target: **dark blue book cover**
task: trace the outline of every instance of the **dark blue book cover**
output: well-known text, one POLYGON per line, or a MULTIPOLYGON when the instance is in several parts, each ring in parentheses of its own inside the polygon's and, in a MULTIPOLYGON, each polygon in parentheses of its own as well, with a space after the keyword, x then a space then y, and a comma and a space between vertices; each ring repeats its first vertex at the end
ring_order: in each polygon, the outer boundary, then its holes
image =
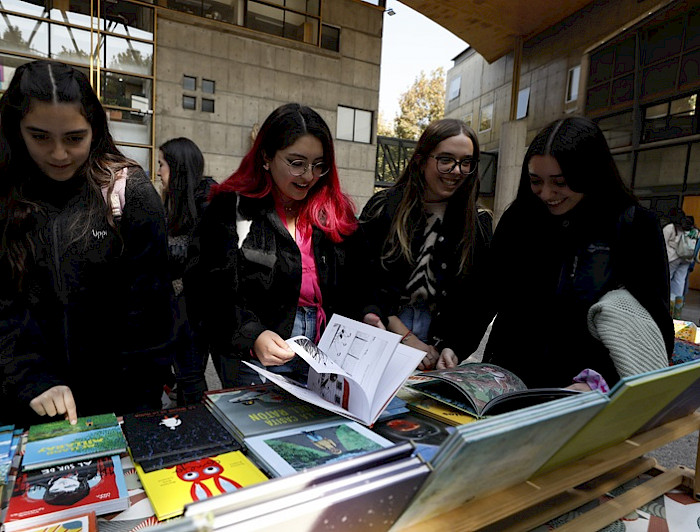
POLYGON ((124 415, 122 426, 133 458, 136 462, 193 450, 211 448, 234 442, 233 437, 208 410, 203 404, 187 406, 158 411, 144 412, 124 415))

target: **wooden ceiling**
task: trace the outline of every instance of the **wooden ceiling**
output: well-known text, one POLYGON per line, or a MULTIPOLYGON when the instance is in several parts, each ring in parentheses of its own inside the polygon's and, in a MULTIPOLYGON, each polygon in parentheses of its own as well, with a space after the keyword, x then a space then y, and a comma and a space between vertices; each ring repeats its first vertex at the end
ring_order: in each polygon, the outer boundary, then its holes
POLYGON ((591 2, 591 0, 453 0, 446 1, 424 0, 401 0, 401 2, 447 29, 466 42, 489 62, 493 62, 513 50, 517 36, 522 36, 525 41, 566 18, 591 2))

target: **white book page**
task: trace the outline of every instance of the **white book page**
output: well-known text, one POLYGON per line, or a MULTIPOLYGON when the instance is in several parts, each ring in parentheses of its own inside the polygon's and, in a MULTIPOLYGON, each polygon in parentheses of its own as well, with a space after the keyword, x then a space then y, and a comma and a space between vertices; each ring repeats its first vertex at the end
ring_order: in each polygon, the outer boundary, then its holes
POLYGON ((378 389, 375 395, 371 410, 370 419, 374 422, 387 404, 394 396, 425 356, 424 352, 406 345, 399 343, 394 353, 381 378, 381 385, 378 389))
MULTIPOLYGON (((363 390, 369 404, 374 404, 374 396, 379 385, 385 368, 388 364, 400 340, 398 335, 335 314, 328 323, 319 343, 319 347, 329 359, 344 370, 347 376, 363 390)), ((354 406, 352 392, 348 399, 348 410, 353 411, 354 406)))
POLYGON ((285 341, 295 353, 308 363, 310 367, 318 373, 333 373, 344 376, 349 376, 343 369, 327 356, 325 352, 311 340, 304 336, 295 336, 285 341))
POLYGON ((369 410, 362 415, 359 413, 352 413, 348 410, 321 397, 318 392, 310 390, 280 375, 271 372, 250 363, 244 361, 242 362, 260 374, 261 376, 279 386, 301 400, 308 402, 335 413, 367 425, 369 425, 370 421, 366 414, 368 414, 369 410))

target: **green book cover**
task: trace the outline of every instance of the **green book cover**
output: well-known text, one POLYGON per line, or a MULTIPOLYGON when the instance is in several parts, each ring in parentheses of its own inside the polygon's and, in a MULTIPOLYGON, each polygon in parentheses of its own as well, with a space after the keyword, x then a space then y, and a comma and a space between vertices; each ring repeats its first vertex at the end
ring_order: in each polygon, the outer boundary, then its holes
POLYGON ((75 425, 71 425, 68 420, 64 420, 35 425, 31 426, 28 432, 27 441, 30 442, 69 434, 73 434, 102 428, 119 426, 119 423, 114 413, 91 416, 80 417, 75 425))
POLYGON ((680 394, 700 377, 700 360, 699 360, 621 379, 610 393, 610 403, 563 446, 538 470, 537 474, 542 474, 574 460, 619 443, 630 437, 655 416, 680 394))

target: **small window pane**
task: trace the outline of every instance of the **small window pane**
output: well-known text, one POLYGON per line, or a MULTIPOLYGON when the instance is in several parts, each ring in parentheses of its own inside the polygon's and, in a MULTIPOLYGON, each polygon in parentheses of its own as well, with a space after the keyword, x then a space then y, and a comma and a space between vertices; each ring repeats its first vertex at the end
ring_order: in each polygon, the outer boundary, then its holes
POLYGON ((578 93, 580 77, 580 65, 569 70, 568 74, 566 94, 566 101, 567 103, 578 99, 578 93))
POLYGON ((481 132, 489 130, 492 126, 493 110, 493 104, 489 104, 489 105, 482 107, 479 127, 479 131, 481 132))
POLYGON ((151 144, 152 120, 152 115, 117 109, 112 109, 105 107, 108 118, 108 123, 110 132, 116 142, 125 142, 133 144, 140 144, 147 145, 151 144))
POLYGON ((0 18, 0 47, 9 51, 14 51, 43 58, 47 58, 49 54, 48 33, 48 23, 10 15, 6 15, 0 18))
POLYGON ((5 91, 8 87, 14 75, 16 68, 30 61, 29 59, 22 58, 0 54, 0 91, 5 91))
POLYGON ((90 33, 91 32, 54 24, 51 28, 50 34, 51 40, 51 57, 63 61, 77 63, 89 66, 90 58, 89 54, 90 50, 90 33))
POLYGON ((700 84, 700 49, 699 49, 691 53, 684 55, 682 59, 681 69, 679 83, 681 89, 696 87, 700 84))
POLYGON ((635 62, 635 36, 633 35, 616 46, 615 68, 614 72, 616 76, 630 72, 634 70, 635 62))
POLYGON ((678 59, 676 58, 669 61, 664 62, 644 70, 642 76, 642 87, 641 91, 642 97, 649 97, 655 95, 660 95, 674 90, 676 83, 676 76, 678 68, 678 59))
POLYGON ((663 117, 667 116, 669 111, 668 108, 668 103, 664 103, 657 105, 651 106, 646 109, 645 116, 646 119, 654 119, 663 117))
MULTIPOLYGON (((63 22, 73 25, 77 25, 90 28, 92 22, 97 27, 97 19, 91 19, 90 14, 90 0, 53 0, 50 12, 50 19, 63 22)), ((97 9, 95 5, 93 14, 97 16, 97 9)))
POLYGON ((612 47, 609 47, 591 55, 589 73, 589 84, 594 85, 607 80, 612 76, 614 57, 614 51, 612 47))
POLYGON ((353 140, 354 124, 354 109, 338 106, 337 131, 336 135, 338 139, 347 140, 353 140))
POLYGON ((461 76, 457 76, 456 78, 452 79, 449 86, 448 95, 448 101, 454 100, 459 97, 460 93, 461 81, 461 76))
POLYGON ((520 119, 526 117, 527 115, 529 103, 530 88, 529 87, 520 90, 518 96, 517 110, 516 115, 516 119, 520 119))
POLYGON ((102 104, 109 106, 115 106, 134 109, 141 113, 147 113, 152 110, 152 82, 150 79, 109 72, 104 72, 102 78, 102 104))
POLYGON ((204 112, 208 112, 213 113, 214 111, 214 100, 208 99, 204 99, 203 97, 202 102, 202 111, 204 112))
POLYGON ((214 94, 215 92, 215 81, 204 79, 202 79, 202 92, 210 94, 214 94))
POLYGON ((149 75, 152 74, 153 52, 153 44, 115 37, 109 35, 105 37, 106 41, 106 68, 124 71, 126 72, 149 75))
POLYGON ((17 0, 6 0, 2 2, 4 9, 40 17, 44 15, 45 5, 45 0, 31 0, 27 1, 17 0))
POLYGON ((245 26, 251 29, 274 35, 283 36, 284 32, 284 11, 280 9, 271 6, 263 5, 253 1, 249 1, 246 14, 245 22, 245 26))
POLYGON ((185 13, 201 16, 203 15, 203 2, 200 0, 183 0, 185 1, 168 0, 168 7, 175 10, 185 13))
POLYGON ((339 51, 340 29, 330 26, 323 24, 322 27, 321 43, 321 47, 325 49, 337 52, 339 51))
POLYGON ((118 145, 119 150, 126 156, 134 160, 140 164, 148 176, 152 179, 151 164, 151 148, 118 145))
POLYGON ((354 142, 371 143, 372 119, 372 113, 368 111, 358 110, 355 111, 354 142))
POLYGON ((612 85, 611 106, 620 103, 629 102, 633 100, 634 92, 634 75, 630 73, 630 75, 614 80, 612 85))
POLYGON ((664 58, 678 54, 681 50, 683 34, 683 18, 680 17, 672 21, 666 21, 653 28, 647 30, 642 46, 642 64, 649 64, 664 58))
POLYGON ((183 107, 184 109, 195 110, 196 108, 196 97, 189 96, 185 95, 183 95, 183 107))
POLYGON ((185 76, 187 75, 183 76, 183 89, 192 91, 196 90, 196 79, 195 77, 185 76))
POLYGON ((103 5, 104 13, 104 17, 101 22, 101 28, 113 33, 149 40, 153 40, 154 15, 153 8, 142 6, 128 2, 105 2, 103 5))

